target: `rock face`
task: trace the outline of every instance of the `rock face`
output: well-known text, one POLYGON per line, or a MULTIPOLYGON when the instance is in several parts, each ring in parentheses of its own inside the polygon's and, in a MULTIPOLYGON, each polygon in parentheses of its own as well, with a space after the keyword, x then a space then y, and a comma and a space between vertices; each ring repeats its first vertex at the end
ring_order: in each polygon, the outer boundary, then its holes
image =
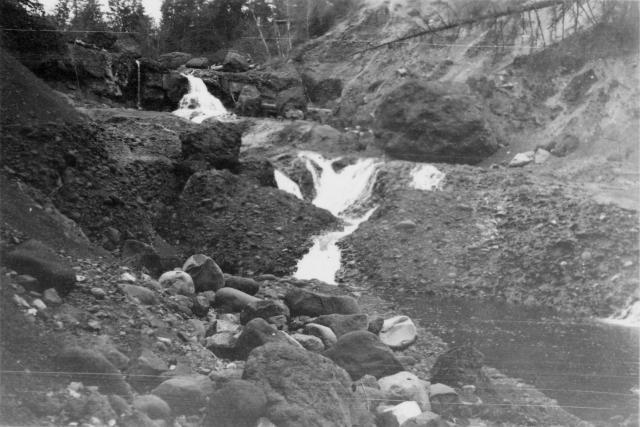
POLYGON ((196 254, 187 259, 183 266, 183 270, 190 275, 193 280, 196 292, 216 291, 224 287, 224 279, 222 271, 212 258, 202 254, 196 254))
POLYGON ((285 295, 285 300, 291 311, 292 316, 306 315, 311 317, 332 314, 356 314, 360 312, 357 302, 354 298, 347 296, 334 296, 315 293, 298 289, 292 289, 285 295))
POLYGON ((382 101, 375 114, 378 121, 376 137, 386 153, 395 158, 413 161, 460 163, 474 164, 494 153, 498 147, 496 139, 483 115, 479 100, 470 94, 465 86, 451 83, 423 82, 412 80, 399 86, 388 94, 382 101))
POLYGON ((348 372, 353 380, 355 381, 367 374, 371 375, 378 378, 394 374, 404 370, 401 364, 395 357, 390 349, 385 345, 373 334, 367 331, 354 331, 341 336, 334 347, 324 353, 328 357, 348 372))
POLYGON ((379 334, 380 340, 391 348, 394 349, 403 349, 414 343, 417 338, 417 330, 411 319, 406 316, 397 316, 385 320, 379 334))
POLYGON ((237 125, 217 122, 196 127, 184 132, 180 136, 182 147, 183 158, 188 162, 204 162, 207 166, 220 169, 224 168, 234 170, 239 169, 239 156, 241 141, 241 132, 237 125))
POLYGON ((351 392, 351 381, 346 372, 321 355, 280 343, 269 343, 253 351, 246 363, 243 378, 258 385, 266 391, 269 401, 266 414, 267 418, 280 427, 309 426, 346 426, 371 424, 363 402, 356 399, 356 395, 351 392))
POLYGON ((4 263, 11 268, 22 274, 26 274, 36 278, 41 291, 50 288, 54 288, 60 293, 65 294, 69 292, 76 282, 76 278, 75 273, 64 259, 59 256, 43 243, 39 241, 31 239, 18 246, 5 257, 4 263))
POLYGON ((267 397, 263 389, 250 382, 242 380, 231 380, 212 395, 204 425, 214 427, 254 427, 259 419, 266 413, 267 403, 267 397))

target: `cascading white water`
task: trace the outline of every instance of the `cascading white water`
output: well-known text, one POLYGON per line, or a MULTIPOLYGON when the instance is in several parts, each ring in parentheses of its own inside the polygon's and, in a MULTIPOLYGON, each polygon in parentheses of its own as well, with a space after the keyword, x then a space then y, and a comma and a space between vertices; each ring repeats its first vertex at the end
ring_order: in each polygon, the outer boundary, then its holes
POLYGON ((205 120, 212 117, 221 117, 229 114, 219 99, 209 93, 203 80, 194 76, 185 74, 184 76, 188 79, 189 85, 189 93, 183 96, 179 104, 179 109, 172 113, 176 115, 187 119, 197 123, 201 123, 205 120))
POLYGON ((304 199, 303 198, 301 191, 299 187, 296 183, 283 173, 278 170, 275 170, 274 173, 275 180, 278 188, 295 196, 300 199, 304 199))
POLYGON ((615 314, 608 318, 601 320, 605 323, 621 326, 632 327, 640 328, 640 301, 636 300, 628 307, 620 312, 615 314))
POLYGON ((137 66, 137 108, 139 109, 143 108, 141 106, 141 64, 139 60, 135 60, 135 62, 137 66))
POLYGON ((363 214, 354 213, 355 208, 360 207, 370 197, 377 171, 381 163, 373 159, 361 159, 337 172, 332 167, 333 160, 328 160, 319 154, 311 152, 300 152, 299 157, 305 160, 307 168, 312 175, 316 192, 316 196, 313 201, 314 205, 328 210, 347 223, 342 231, 332 232, 315 237, 313 246, 307 254, 299 261, 294 276, 300 279, 318 279, 330 284, 335 284, 335 275, 340 267, 341 254, 336 242, 355 231, 361 223, 369 219, 375 208, 369 210, 363 214))

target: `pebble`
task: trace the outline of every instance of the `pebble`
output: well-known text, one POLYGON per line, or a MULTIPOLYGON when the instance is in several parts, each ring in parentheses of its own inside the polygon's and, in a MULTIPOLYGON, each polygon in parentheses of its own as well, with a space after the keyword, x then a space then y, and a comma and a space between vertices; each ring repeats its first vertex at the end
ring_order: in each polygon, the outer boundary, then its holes
POLYGON ((25 308, 29 308, 31 307, 29 303, 23 298, 19 296, 14 294, 13 299, 13 300, 17 305, 22 307, 25 308))
POLYGON ((55 288, 49 288, 44 291, 43 296, 44 301, 45 301, 51 304, 61 304, 62 300, 59 295, 55 288))
POLYGON ((131 283, 135 282, 137 280, 135 276, 127 271, 120 276, 120 280, 124 282, 131 283))

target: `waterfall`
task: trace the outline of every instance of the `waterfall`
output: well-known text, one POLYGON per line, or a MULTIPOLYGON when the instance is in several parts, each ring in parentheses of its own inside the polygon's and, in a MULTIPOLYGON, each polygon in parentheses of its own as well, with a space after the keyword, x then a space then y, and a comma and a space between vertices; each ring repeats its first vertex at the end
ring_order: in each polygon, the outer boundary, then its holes
POLYGON ((137 66, 137 108, 139 109, 143 108, 141 106, 141 64, 139 60, 135 60, 135 62, 137 66))
POLYGON ((333 160, 326 159, 319 154, 311 152, 303 152, 298 155, 305 161, 307 168, 312 175, 316 194, 312 204, 328 210, 345 222, 344 228, 340 231, 331 232, 314 238, 314 244, 308 253, 299 261, 294 276, 301 279, 318 279, 330 284, 336 284, 335 275, 340 267, 341 254, 336 242, 355 231, 361 223, 369 219, 376 208, 370 209, 363 214, 354 211, 370 198, 377 173, 381 163, 374 159, 360 159, 355 164, 347 166, 338 172, 334 171, 332 166, 333 160))
POLYGON ((227 111, 224 107, 219 99, 209 93, 205 84, 202 79, 196 77, 191 75, 183 75, 188 79, 189 85, 189 91, 180 101, 178 110, 174 111, 173 114, 190 120, 197 123, 201 123, 205 120, 212 117, 219 117, 228 115, 227 111))
POLYGON ((275 170, 274 173, 275 180, 278 188, 295 196, 300 199, 304 199, 303 198, 301 191, 299 187, 296 183, 283 173, 278 170, 275 170))
POLYGON ((633 327, 640 328, 640 300, 636 300, 623 310, 605 319, 600 319, 605 323, 621 326, 633 327))

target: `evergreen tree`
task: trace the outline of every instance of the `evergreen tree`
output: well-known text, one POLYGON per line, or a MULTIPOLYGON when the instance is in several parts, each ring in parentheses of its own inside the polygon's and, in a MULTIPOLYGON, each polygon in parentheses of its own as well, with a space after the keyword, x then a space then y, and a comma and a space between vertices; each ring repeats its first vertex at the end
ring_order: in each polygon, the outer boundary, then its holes
POLYGON ((55 6, 53 16, 54 21, 57 27, 61 29, 65 29, 68 27, 71 16, 71 5, 70 0, 58 0, 55 6))

